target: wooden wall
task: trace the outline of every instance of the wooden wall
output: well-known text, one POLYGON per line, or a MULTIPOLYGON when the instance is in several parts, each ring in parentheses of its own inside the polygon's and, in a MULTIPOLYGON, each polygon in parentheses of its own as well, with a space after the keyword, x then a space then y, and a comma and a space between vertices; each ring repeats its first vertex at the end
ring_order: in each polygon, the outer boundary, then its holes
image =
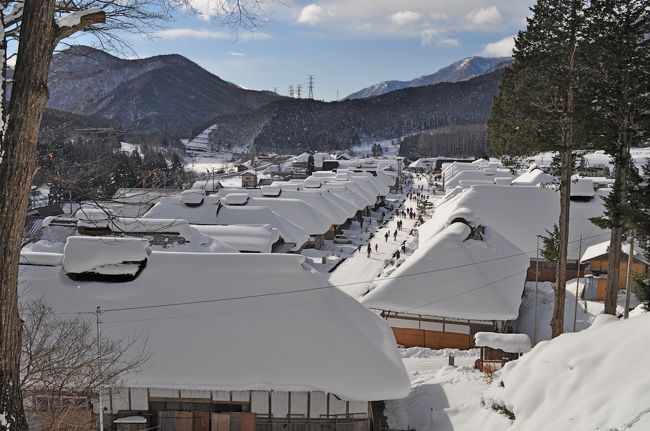
POLYGON ((470 334, 465 334, 410 328, 401 328, 393 327, 392 329, 397 343, 406 347, 425 347, 433 349, 449 348, 468 349, 474 347, 473 338, 470 334))

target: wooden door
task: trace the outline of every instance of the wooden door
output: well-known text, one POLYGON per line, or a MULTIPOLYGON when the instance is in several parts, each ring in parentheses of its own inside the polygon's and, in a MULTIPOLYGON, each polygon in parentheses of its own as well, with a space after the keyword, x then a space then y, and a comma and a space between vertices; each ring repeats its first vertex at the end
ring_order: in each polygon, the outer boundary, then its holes
POLYGON ((227 414, 211 413, 211 431, 230 431, 230 416, 231 415, 227 414))
POLYGON ((193 431, 193 413, 191 412, 180 411, 176 411, 176 427, 175 431, 193 431))
POLYGON ((161 431, 176 431, 175 415, 175 411, 158 411, 158 429, 161 431))
POLYGON ((210 423, 211 421, 210 416, 210 412, 194 411, 193 414, 193 431, 210 431, 210 423))
POLYGON ((240 431, 255 431, 256 425, 256 415, 253 413, 248 413, 244 412, 239 414, 240 416, 240 431))

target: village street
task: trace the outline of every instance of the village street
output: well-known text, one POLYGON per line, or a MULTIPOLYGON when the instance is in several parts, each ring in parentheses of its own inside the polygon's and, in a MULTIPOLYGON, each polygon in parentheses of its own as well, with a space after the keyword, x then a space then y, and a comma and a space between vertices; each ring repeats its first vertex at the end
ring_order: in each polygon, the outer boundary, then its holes
POLYGON ((404 193, 400 195, 395 195, 394 205, 396 209, 391 211, 383 209, 373 213, 371 217, 366 217, 364 221, 364 236, 361 231, 359 223, 355 222, 350 230, 346 231, 349 237, 359 239, 354 244, 358 249, 329 275, 329 282, 357 299, 367 292, 372 283, 377 277, 389 275, 395 268, 391 261, 395 262, 409 256, 417 246, 417 235, 414 230, 417 220, 417 201, 408 199, 407 194, 421 186, 425 192, 429 185, 423 176, 420 180, 415 179, 414 183, 404 187, 404 193), (414 218, 398 216, 397 211, 407 211, 413 210, 416 214, 414 218), (365 233, 366 227, 369 233, 374 232, 374 235, 368 242, 365 233), (398 231, 396 223, 402 220, 402 229, 398 231), (371 244, 371 252, 368 258, 367 243, 371 244), (386 214, 382 225, 381 216, 383 210, 386 214), (395 253, 399 250, 401 259, 396 259, 395 253), (406 253, 403 253, 401 247, 404 242, 406 253), (389 232, 388 239, 384 236, 389 232), (396 237, 393 235, 397 231, 396 237))

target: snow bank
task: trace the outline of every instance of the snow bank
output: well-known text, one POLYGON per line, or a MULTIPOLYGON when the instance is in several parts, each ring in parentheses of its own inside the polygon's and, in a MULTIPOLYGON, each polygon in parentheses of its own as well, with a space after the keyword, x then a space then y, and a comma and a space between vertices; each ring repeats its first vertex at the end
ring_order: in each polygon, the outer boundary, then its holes
POLYGON ((531 351, 518 360, 506 364, 499 379, 483 397, 488 404, 503 406, 516 415, 511 430, 561 431, 586 430, 647 430, 650 423, 650 376, 646 366, 650 360, 650 345, 647 341, 647 335, 650 331, 650 315, 643 315, 629 320, 609 322, 578 333, 568 333, 550 341, 541 343, 531 351))
POLYGON ((524 353, 530 350, 531 346, 530 338, 525 334, 504 334, 488 332, 478 332, 474 335, 475 345, 478 347, 487 347, 495 349, 499 349, 505 352, 512 353, 524 353))
POLYGON ((67 240, 64 250, 62 263, 64 268, 67 273, 99 272, 104 273, 101 268, 128 262, 140 262, 146 260, 150 253, 149 244, 146 240, 135 238, 95 237, 71 236, 67 240))

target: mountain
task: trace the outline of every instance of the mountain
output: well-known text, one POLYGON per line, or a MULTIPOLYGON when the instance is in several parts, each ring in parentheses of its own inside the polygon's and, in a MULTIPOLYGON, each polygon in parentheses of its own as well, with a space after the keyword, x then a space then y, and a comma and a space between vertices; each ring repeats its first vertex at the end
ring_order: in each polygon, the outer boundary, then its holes
POLYGON ((130 60, 118 58, 100 50, 82 46, 74 46, 54 56, 51 66, 48 85, 50 93, 48 108, 69 113, 106 118, 127 129, 134 129, 143 133, 164 130, 174 132, 181 136, 189 136, 195 127, 204 124, 217 115, 240 113, 256 109, 281 97, 273 93, 248 90, 223 80, 180 55, 164 55, 141 59, 130 60))
POLYGON ((426 75, 409 81, 400 81, 394 80, 381 82, 363 89, 347 96, 345 100, 364 98, 381 95, 390 92, 406 88, 410 88, 431 85, 443 82, 457 82, 466 80, 506 67, 512 63, 512 57, 506 57, 489 58, 481 57, 469 57, 451 64, 430 75, 426 75))
POLYGON ((217 117, 214 122, 217 126, 211 137, 212 142, 221 146, 225 150, 253 145, 260 151, 289 151, 305 149, 323 150, 346 149, 365 141, 392 139, 427 130, 451 126, 484 125, 488 116, 493 97, 498 91, 502 70, 496 70, 490 73, 464 81, 403 89, 375 97, 337 102, 323 102, 307 99, 283 99, 251 112, 217 117))

